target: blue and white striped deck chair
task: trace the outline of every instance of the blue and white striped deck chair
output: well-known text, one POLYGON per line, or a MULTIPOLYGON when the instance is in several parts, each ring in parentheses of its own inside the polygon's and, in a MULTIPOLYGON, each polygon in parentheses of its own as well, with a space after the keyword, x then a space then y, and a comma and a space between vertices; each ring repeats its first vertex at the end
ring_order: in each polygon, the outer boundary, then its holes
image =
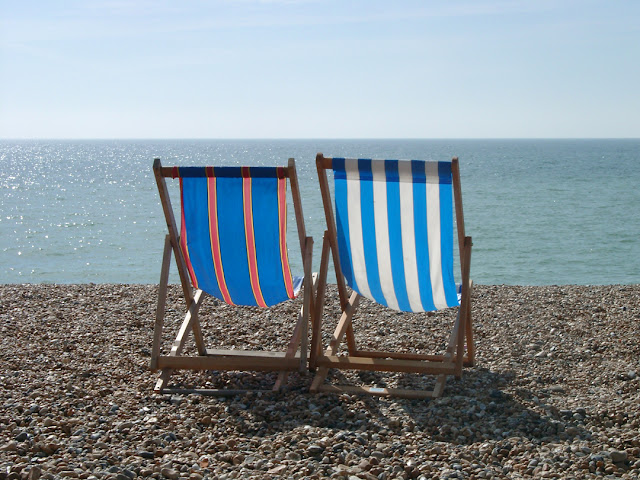
MULTIPOLYGON (((286 372, 308 369, 308 323, 313 313, 311 262, 313 239, 306 236, 294 159, 285 167, 163 167, 157 158, 153 168, 169 232, 166 236, 151 359, 151 370, 163 370, 155 387, 156 392, 170 393, 175 390, 166 387, 173 369, 209 370, 264 371, 281 372, 273 390, 278 389, 286 379, 286 372), (226 349, 206 349, 198 312, 206 293, 228 304, 238 306, 270 307, 295 297, 303 284, 303 304, 286 351, 226 349), (160 353, 170 264, 173 251, 188 312, 167 356, 160 353), (290 270, 287 245, 287 180, 291 189, 305 277, 293 277, 290 270), (181 227, 178 231, 165 178, 180 179, 181 227), (187 356, 182 354, 186 339, 192 331, 199 356, 187 356)), ((239 390, 189 389, 195 392, 209 394, 235 394, 239 390)))
POLYGON ((327 225, 324 239, 316 302, 316 319, 312 337, 310 365, 318 369, 310 391, 343 392, 401 396, 411 398, 436 397, 442 394, 447 375, 461 376, 463 365, 473 365, 474 359, 470 306, 471 282, 469 278, 471 238, 465 237, 458 160, 439 162, 328 158, 319 153, 316 160, 327 225), (352 320, 360 295, 391 309, 406 312, 426 312, 454 307, 458 309, 446 352, 438 355, 409 352, 362 351, 357 348, 352 320), (330 368, 340 369, 416 373, 437 375, 434 391, 329 385, 325 381, 330 368), (330 251, 332 255, 342 313, 328 348, 322 354, 321 337, 321 323, 330 251), (461 283, 458 287, 454 280, 454 217, 457 225, 461 272, 461 283), (327 174, 332 169, 334 180, 335 216, 327 174), (347 355, 338 355, 339 345, 346 340, 347 355), (351 297, 347 296, 347 284, 352 290, 351 297))

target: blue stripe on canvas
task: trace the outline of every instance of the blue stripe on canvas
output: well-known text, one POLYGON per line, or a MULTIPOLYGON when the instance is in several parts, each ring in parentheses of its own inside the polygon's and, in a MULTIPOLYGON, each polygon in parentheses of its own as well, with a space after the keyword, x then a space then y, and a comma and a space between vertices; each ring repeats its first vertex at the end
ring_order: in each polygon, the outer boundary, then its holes
POLYGON ((278 179, 271 177, 254 177, 254 169, 252 166, 251 170, 252 184, 252 207, 256 254, 261 292, 265 303, 270 306, 288 300, 288 296, 285 285, 279 246, 280 235, 279 228, 278 201, 278 179))
POLYGON ((454 278, 453 265, 453 210, 451 162, 438 162, 438 170, 440 181, 440 199, 441 239, 442 273, 447 305, 450 307, 459 305, 454 278))
POLYGON ((332 166, 334 173, 334 190, 336 214, 336 221, 338 248, 341 270, 347 284, 356 291, 359 291, 354 278, 351 260, 351 255, 349 238, 348 197, 345 167, 345 158, 333 158, 332 162, 332 166))
POLYGON ((224 300, 216 278, 215 272, 212 267, 213 262, 209 229, 208 198, 207 178, 198 178, 182 177, 182 198, 185 217, 185 226, 187 233, 187 245, 190 261, 200 289, 219 299, 224 300))
MULTIPOLYGON (((387 212, 389 236, 389 242, 392 276, 395 294, 398 304, 399 309, 403 311, 411 311, 411 306, 408 297, 404 265, 404 257, 402 241, 402 233, 400 195, 400 190, 401 186, 399 182, 398 160, 385 160, 385 168, 387 199, 387 212)), ((403 188, 411 188, 411 183, 403 184, 403 188)))
POLYGON ((428 242, 426 192, 426 185, 425 162, 414 160, 412 162, 412 172, 414 180, 413 187, 414 217, 414 231, 416 247, 416 261, 419 266, 418 271, 420 296, 422 305, 425 311, 432 311, 436 309, 434 304, 430 274, 430 267, 428 247, 428 242))
POLYGON ((247 256, 245 228, 244 223, 242 178, 217 177, 218 218, 221 256, 223 265, 226 283, 233 303, 241 305, 257 305, 251 286, 247 256))
POLYGON ((440 185, 452 185, 452 177, 451 162, 449 161, 443 162, 445 161, 439 161, 438 164, 439 181, 440 185))
POLYGON ((372 161, 370 159, 358 159, 358 168, 360 177, 361 213, 363 244, 367 279, 370 293, 375 301, 386 306, 388 303, 382 291, 380 283, 377 250, 375 217, 374 206, 372 161))

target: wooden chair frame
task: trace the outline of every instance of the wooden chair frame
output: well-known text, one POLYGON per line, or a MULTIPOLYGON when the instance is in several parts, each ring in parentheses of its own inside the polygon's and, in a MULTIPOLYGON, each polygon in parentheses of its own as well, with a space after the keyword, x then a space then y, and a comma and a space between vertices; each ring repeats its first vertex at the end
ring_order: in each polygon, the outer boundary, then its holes
POLYGON ((159 393, 194 393, 214 395, 234 395, 247 390, 197 389, 177 389, 168 387, 168 381, 174 369, 231 371, 259 371, 280 372, 273 388, 276 392, 286 381, 288 372, 306 370, 308 365, 308 325, 315 312, 313 293, 312 262, 313 239, 306 234, 299 187, 294 158, 289 160, 284 172, 290 183, 304 271, 303 300, 294 331, 285 352, 211 349, 206 348, 198 314, 200 308, 207 294, 192 287, 186 263, 179 242, 179 233, 165 179, 174 177, 176 167, 163 167, 160 160, 155 158, 153 169, 168 229, 165 241, 159 288, 150 367, 152 371, 162 370, 153 390, 159 393), (161 355, 161 346, 170 267, 172 254, 175 259, 186 306, 186 314, 168 355, 161 355), (186 356, 181 353, 191 332, 198 352, 198 356, 186 356))
POLYGON ((462 374, 462 366, 474 366, 475 354, 471 318, 471 301, 472 283, 470 279, 471 237, 465 236, 458 158, 454 157, 452 162, 453 191, 461 270, 461 301, 445 354, 441 355, 430 355, 404 352, 363 351, 357 348, 352 319, 361 296, 355 291, 349 296, 339 260, 336 222, 326 170, 332 168, 332 158, 326 158, 319 152, 316 161, 322 198, 326 217, 327 229, 324 234, 311 344, 310 367, 318 370, 310 388, 311 392, 332 392, 363 393, 410 398, 425 398, 441 396, 448 374, 460 378, 462 374), (433 391, 334 385, 324 384, 330 368, 349 370, 400 372, 438 375, 433 391), (325 298, 329 253, 332 255, 342 313, 326 351, 322 353, 321 336, 323 309, 325 298), (348 355, 337 355, 339 346, 346 340, 348 355))

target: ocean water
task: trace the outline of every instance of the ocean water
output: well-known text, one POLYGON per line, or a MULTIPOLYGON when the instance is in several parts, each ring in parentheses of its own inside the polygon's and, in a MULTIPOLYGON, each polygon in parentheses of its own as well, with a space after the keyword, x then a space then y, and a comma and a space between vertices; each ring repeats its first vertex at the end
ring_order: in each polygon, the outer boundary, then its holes
MULTIPOLYGON (((315 167, 315 153, 322 152, 327 156, 436 159, 460 158, 466 232, 473 237, 471 272, 475 283, 531 285, 566 284, 640 284, 640 139, 618 140, 218 140, 0 141, 0 283, 158 283, 166 227, 152 171, 153 157, 160 157, 165 165, 285 165, 289 157, 296 158, 307 230, 315 238, 314 267, 318 268, 324 220, 315 167)), ((290 207, 289 236, 290 258, 294 272, 302 272, 292 212, 290 207)), ((177 201, 177 182, 170 182, 175 206, 177 201)), ((178 282, 174 266, 171 281, 178 282)))

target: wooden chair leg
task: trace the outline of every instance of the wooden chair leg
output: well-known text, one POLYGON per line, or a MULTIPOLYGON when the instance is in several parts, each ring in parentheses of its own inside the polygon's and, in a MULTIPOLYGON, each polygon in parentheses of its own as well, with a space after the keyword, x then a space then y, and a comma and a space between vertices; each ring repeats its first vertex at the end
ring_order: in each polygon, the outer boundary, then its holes
POLYGON ((464 332, 462 324, 461 326, 462 318, 462 307, 459 307, 451 333, 449 343, 445 355, 445 361, 450 361, 455 363, 456 369, 455 367, 456 373, 455 374, 456 378, 460 378, 462 371, 462 358, 460 354, 461 347, 460 340, 460 334, 464 332))
MULTIPOLYGON (((304 306, 302 306, 299 313, 298 318, 294 332, 288 346, 286 353, 285 358, 290 358, 294 356, 299 347, 302 334, 302 325, 304 317, 304 306)), ((288 372, 282 370, 278 375, 277 379, 272 390, 277 391, 286 383, 288 376, 288 372)))
MULTIPOLYGON (((314 317, 313 311, 315 307, 314 299, 317 279, 316 275, 311 273, 311 258, 313 246, 313 240, 310 236, 305 243, 305 268, 304 295, 303 304, 300 310, 294 331, 286 353, 285 358, 290 358, 294 356, 299 347, 300 349, 300 371, 304 371, 308 365, 308 327, 309 319, 314 317)), ((288 377, 288 372, 281 370, 272 390, 277 391, 285 384, 288 377)))
POLYGON ((173 372, 173 370, 169 369, 164 369, 159 376, 158 380, 157 380, 153 390, 157 393, 163 393, 173 372))
POLYGON ((432 393, 433 398, 436 398, 441 396, 443 392, 446 382, 446 375, 442 374, 437 377, 435 386, 432 393))
MULTIPOLYGON (((324 354, 328 356, 336 354, 343 338, 350 328, 353 315, 359 302, 359 295, 354 291, 351 296, 338 324, 336 327, 328 348, 324 354)), ((320 386, 325 380, 328 373, 328 368, 324 367, 319 368, 310 388, 310 392, 317 392, 320 386)), ((350 334, 353 334, 352 329, 350 334)))
MULTIPOLYGON (((473 332, 472 318, 470 304, 472 302, 468 302, 465 314, 466 318, 466 333, 467 355, 467 359, 466 366, 475 366, 475 346, 473 332)), ((473 286, 471 279, 469 282, 469 295, 471 295, 473 286)))
POLYGON ((317 285, 317 291, 315 295, 315 308, 312 325, 312 330, 311 349, 309 363, 309 369, 315 371, 317 366, 316 362, 318 356, 322 355, 322 341, 321 337, 322 333, 323 314, 326 289, 326 281, 327 277, 330 248, 330 243, 326 230, 323 239, 323 245, 321 257, 321 261, 319 273, 314 284, 317 285))
MULTIPOLYGON (((194 320, 197 321, 197 314, 200 306, 204 298, 204 293, 202 290, 198 290, 195 295, 192 303, 182 323, 175 340, 172 345, 169 356, 178 356, 182 352, 189 334, 193 328, 194 320)), ((164 369, 161 374, 153 390, 160 393, 165 387, 172 372, 170 369, 164 369)))
POLYGON ((309 321, 314 315, 313 307, 315 306, 314 299, 314 291, 312 269, 313 237, 306 237, 304 257, 305 257, 304 270, 305 277, 304 284, 303 313, 300 350, 300 373, 308 368, 308 352, 309 342, 308 335, 309 321))
POLYGON ((169 234, 165 238, 165 243, 158 294, 158 300, 154 330, 154 334, 152 347, 150 368, 153 372, 157 370, 158 357, 160 353, 160 346, 163 328, 169 275, 172 249, 169 234))

